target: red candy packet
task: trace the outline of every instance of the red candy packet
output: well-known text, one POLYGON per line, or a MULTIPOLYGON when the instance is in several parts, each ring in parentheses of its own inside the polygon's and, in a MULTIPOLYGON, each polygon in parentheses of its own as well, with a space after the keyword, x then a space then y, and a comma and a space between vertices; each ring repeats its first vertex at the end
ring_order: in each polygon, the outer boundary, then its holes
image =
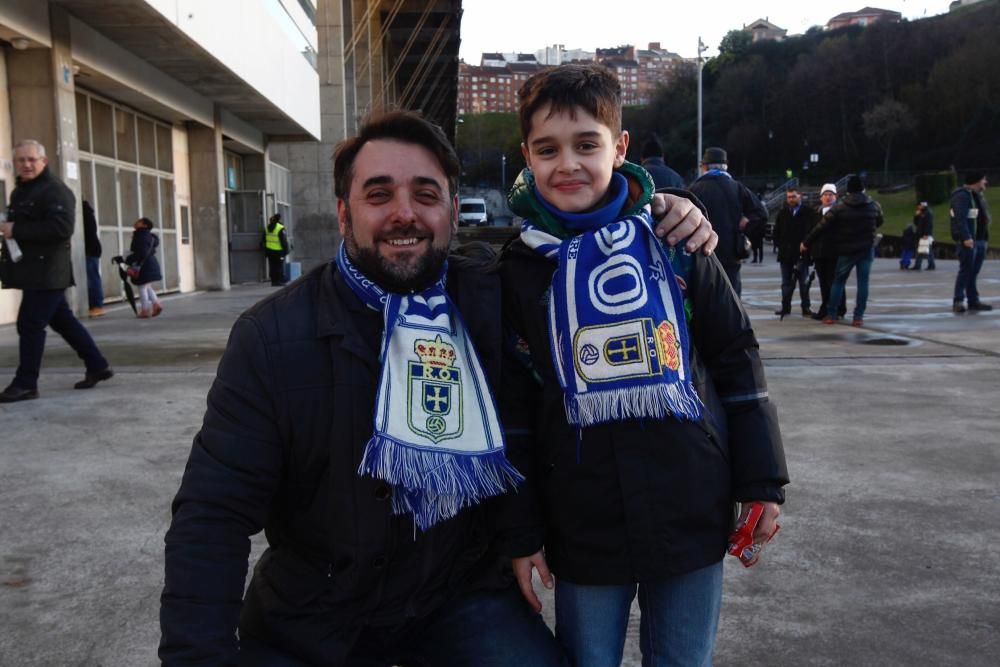
MULTIPOLYGON (((765 543, 754 543, 753 534, 764 512, 763 504, 759 502, 752 502, 746 517, 740 520, 729 538, 728 553, 738 558, 743 565, 748 568, 756 564, 765 543)), ((777 532, 780 527, 776 525, 775 529, 768 538, 769 541, 777 532)))

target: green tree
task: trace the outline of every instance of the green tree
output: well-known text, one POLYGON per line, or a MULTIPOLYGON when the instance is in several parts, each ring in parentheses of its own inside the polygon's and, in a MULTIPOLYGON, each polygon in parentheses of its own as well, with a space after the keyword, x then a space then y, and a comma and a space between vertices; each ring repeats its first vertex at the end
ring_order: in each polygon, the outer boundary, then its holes
POLYGON ((891 99, 886 99, 862 114, 862 119, 866 136, 875 139, 884 150, 884 174, 887 178, 890 157, 893 141, 898 137, 914 130, 916 126, 916 120, 908 107, 902 103, 891 99))

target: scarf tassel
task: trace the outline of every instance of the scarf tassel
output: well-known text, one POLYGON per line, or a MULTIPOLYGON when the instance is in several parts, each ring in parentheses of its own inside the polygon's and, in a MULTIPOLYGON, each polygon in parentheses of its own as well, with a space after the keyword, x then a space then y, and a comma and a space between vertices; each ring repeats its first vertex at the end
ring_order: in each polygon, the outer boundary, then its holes
POLYGON ((488 497, 497 496, 524 481, 524 477, 511 465, 500 449, 485 454, 461 455, 414 447, 382 434, 375 434, 368 443, 358 472, 386 481, 395 487, 393 498, 393 512, 397 514, 412 513, 419 530, 426 530, 436 523, 454 516, 463 509, 475 504, 488 497))
POLYGON ((672 384, 635 387, 624 387, 567 395, 565 399, 567 416, 570 422, 582 426, 589 426, 610 421, 638 418, 663 418, 672 417, 697 421, 702 418, 702 403, 693 386, 688 382, 680 382, 672 384))

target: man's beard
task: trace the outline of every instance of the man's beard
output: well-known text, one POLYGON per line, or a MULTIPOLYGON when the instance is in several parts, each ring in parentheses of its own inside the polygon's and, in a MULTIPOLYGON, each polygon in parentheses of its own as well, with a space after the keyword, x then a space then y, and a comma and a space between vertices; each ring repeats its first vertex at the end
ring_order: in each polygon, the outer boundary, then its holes
POLYGON ((347 254, 355 266, 368 278, 387 291, 398 293, 420 292, 434 284, 440 276, 442 267, 448 256, 448 248, 437 248, 433 246, 413 262, 402 265, 389 261, 378 252, 377 247, 367 248, 359 247, 353 233, 353 226, 349 211, 346 211, 345 238, 347 254))

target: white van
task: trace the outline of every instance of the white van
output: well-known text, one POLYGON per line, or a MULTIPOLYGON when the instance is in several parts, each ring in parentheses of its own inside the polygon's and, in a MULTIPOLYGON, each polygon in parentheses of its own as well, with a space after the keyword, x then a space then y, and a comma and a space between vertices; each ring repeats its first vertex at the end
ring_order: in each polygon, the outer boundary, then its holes
POLYGON ((469 198, 461 198, 459 204, 459 226, 485 226, 489 224, 489 219, 487 213, 485 199, 471 197, 469 198))

